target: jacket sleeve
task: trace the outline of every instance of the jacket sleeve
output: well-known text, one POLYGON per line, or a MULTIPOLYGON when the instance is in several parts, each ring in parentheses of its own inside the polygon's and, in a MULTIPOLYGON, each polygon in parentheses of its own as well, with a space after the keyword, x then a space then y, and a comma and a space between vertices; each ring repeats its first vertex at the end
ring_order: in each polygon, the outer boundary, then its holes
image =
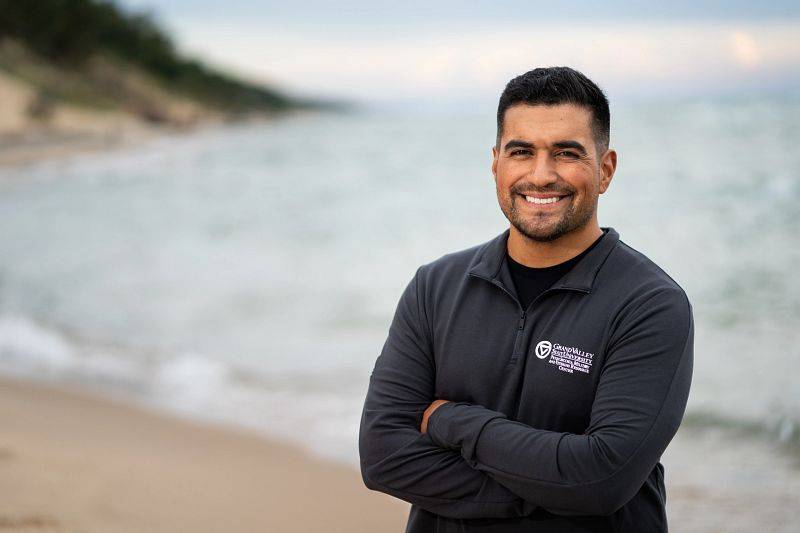
POLYGON ((419 282, 421 266, 400 299, 385 343, 371 374, 359 429, 359 449, 361 473, 366 487, 397 497, 439 515, 455 518, 514 517, 527 515, 536 508, 487 475, 469 466, 457 451, 443 448, 419 431, 424 410, 434 401, 435 371, 430 339, 420 317, 421 289, 419 282))
POLYGON ((502 413, 464 402, 444 403, 429 417, 428 432, 436 443, 448 449, 459 451, 470 466, 489 475, 525 499, 555 514, 610 515, 624 505, 638 492, 678 429, 687 403, 692 375, 694 329, 691 305, 681 289, 653 290, 621 319, 611 335, 591 411, 589 428, 582 435, 537 429, 509 419, 502 413))

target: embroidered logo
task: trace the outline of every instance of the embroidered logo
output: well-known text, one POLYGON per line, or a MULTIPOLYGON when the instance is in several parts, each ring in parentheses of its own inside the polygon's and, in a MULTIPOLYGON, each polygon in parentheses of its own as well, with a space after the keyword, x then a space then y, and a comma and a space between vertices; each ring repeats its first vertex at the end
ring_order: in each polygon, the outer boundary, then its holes
POLYGON ((536 345, 535 350, 536 356, 541 359, 546 358, 550 353, 552 349, 552 344, 548 341, 541 341, 536 345))
POLYGON ((588 374, 591 368, 593 362, 594 354, 572 347, 565 346, 559 343, 553 343, 545 340, 539 342, 535 348, 535 354, 540 359, 544 359, 550 356, 548 363, 556 365, 558 369, 564 372, 573 373, 577 371, 588 374))

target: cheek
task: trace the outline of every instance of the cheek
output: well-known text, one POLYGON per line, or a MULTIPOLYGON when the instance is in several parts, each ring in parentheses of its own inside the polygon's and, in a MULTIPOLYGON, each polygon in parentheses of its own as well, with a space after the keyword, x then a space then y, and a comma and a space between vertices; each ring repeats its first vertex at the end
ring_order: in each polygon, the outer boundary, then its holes
POLYGON ((557 169, 558 174, 565 179, 578 183, 586 181, 588 177, 594 175, 593 170, 580 162, 570 162, 559 165, 557 169))
POLYGON ((559 170, 560 175, 572 188, 577 196, 586 196, 595 194, 599 188, 599 179, 596 179, 595 174, 592 170, 584 167, 576 166, 570 166, 559 170))
POLYGON ((508 194, 509 189, 513 183, 513 180, 509 179, 508 175, 498 173, 495 180, 496 188, 499 194, 508 194))
POLYGON ((498 165, 496 176, 496 181, 498 188, 502 189, 507 191, 509 189, 518 181, 527 175, 527 170, 524 166, 505 163, 498 165))

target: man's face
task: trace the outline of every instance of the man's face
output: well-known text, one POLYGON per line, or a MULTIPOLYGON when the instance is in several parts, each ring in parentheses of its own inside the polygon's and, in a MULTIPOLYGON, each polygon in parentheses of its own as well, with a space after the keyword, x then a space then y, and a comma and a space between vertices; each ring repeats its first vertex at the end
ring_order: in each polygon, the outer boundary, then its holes
POLYGON ((586 226, 590 221, 595 220, 598 196, 607 190, 616 165, 616 154, 612 149, 598 155, 591 127, 591 113, 589 109, 571 104, 562 104, 549 106, 517 104, 505 110, 503 133, 498 147, 493 148, 492 169, 495 179, 498 200, 502 211, 515 229, 530 239, 538 241, 551 241, 586 226))

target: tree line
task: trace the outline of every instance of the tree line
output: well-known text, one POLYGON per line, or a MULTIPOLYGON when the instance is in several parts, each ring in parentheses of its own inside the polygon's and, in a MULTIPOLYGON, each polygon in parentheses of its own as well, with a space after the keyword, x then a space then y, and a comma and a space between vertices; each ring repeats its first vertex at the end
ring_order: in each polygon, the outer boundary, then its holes
POLYGON ((148 13, 125 12, 112 1, 91 0, 0 0, 0 45, 5 38, 15 39, 43 58, 65 68, 80 69, 96 53, 111 54, 124 61, 137 66, 170 88, 207 104, 230 111, 243 111, 287 108, 314 104, 293 99, 271 88, 240 81, 206 66, 199 61, 181 56, 176 50, 173 42, 148 13))

